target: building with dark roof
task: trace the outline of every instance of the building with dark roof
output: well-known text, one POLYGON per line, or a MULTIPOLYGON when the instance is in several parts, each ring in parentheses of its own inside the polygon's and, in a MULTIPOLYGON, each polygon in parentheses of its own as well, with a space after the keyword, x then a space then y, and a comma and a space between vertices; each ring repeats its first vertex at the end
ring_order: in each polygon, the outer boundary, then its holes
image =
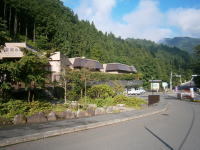
MULTIPOLYGON (((50 80, 51 81, 59 81, 60 79, 62 68, 66 67, 67 66, 71 65, 71 64, 66 56, 63 55, 59 52, 56 52, 52 53, 49 59, 49 61, 47 65, 43 68, 51 72, 50 73, 48 76, 48 77, 50 80)), ((11 60, 16 59, 21 59, 24 55, 23 51, 21 50, 24 48, 28 50, 29 51, 34 52, 38 52, 30 46, 25 43, 5 43, 5 47, 0 52, 0 59, 7 59, 11 60)))
POLYGON ((70 64, 71 62, 70 68, 73 69, 79 69, 84 68, 88 69, 92 71, 101 71, 99 70, 103 69, 103 65, 98 61, 96 60, 88 59, 80 57, 77 57, 73 58, 69 58, 70 64))
POLYGON ((137 71, 135 67, 134 66, 130 66, 125 64, 117 63, 110 63, 106 64, 103 64, 103 69, 100 71, 114 74, 127 73, 136 73, 137 71))

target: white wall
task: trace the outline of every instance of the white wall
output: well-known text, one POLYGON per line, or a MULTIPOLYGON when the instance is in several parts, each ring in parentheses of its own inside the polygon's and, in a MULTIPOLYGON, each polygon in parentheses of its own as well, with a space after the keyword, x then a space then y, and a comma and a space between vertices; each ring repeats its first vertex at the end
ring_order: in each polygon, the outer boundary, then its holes
POLYGON ((103 64, 103 69, 100 69, 101 72, 106 72, 106 70, 107 64, 103 64))
POLYGON ((59 60, 60 62, 61 58, 61 53, 59 52, 53 52, 55 53, 51 56, 50 57, 50 61, 57 60, 59 60))
POLYGON ((71 64, 69 67, 71 68, 69 69, 74 69, 73 65, 75 60, 75 58, 69 58, 69 60, 71 64))
POLYGON ((8 47, 20 47, 25 48, 26 47, 26 43, 5 43, 5 46, 8 47))
POLYGON ((61 72, 61 62, 59 61, 49 61, 51 68, 52 73, 53 72, 58 72, 56 73, 61 72))

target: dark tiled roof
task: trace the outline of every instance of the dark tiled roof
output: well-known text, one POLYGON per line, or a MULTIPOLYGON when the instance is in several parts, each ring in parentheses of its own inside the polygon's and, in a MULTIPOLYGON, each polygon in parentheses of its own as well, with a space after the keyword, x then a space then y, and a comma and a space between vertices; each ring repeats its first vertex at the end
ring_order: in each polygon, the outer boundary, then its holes
POLYGON ((143 82, 140 80, 128 80, 130 81, 124 80, 114 80, 110 81, 91 81, 90 80, 89 85, 93 85, 106 84, 110 86, 115 87, 117 83, 118 84, 122 86, 129 87, 138 86, 142 86, 143 82))
POLYGON ((66 57, 68 56, 66 56, 62 54, 61 53, 61 57, 60 55, 63 66, 68 66, 72 65, 68 58, 66 57))
POLYGON ((136 73, 137 71, 135 67, 136 66, 130 66, 130 69, 131 71, 136 73))
POLYGON ((124 64, 118 63, 109 63, 111 64, 107 64, 106 69, 107 72, 112 71, 121 71, 128 72, 133 73, 131 72, 136 72, 136 70, 134 66, 129 66, 124 64))
POLYGON ((75 58, 73 65, 73 67, 78 68, 80 67, 81 68, 96 69, 103 69, 103 65, 97 61, 95 60, 88 59, 82 58, 76 57, 78 58, 75 58))

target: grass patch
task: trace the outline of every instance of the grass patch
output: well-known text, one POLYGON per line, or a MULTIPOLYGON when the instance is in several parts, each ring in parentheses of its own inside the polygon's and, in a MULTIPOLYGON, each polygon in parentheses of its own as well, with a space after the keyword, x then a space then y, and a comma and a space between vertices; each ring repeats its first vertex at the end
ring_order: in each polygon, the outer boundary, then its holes
POLYGON ((200 102, 200 100, 193 100, 193 102, 200 102))
POLYGON ((135 97, 129 97, 122 95, 118 95, 116 96, 112 98, 113 97, 101 98, 97 98, 93 99, 88 97, 80 99, 79 102, 79 103, 84 105, 85 104, 96 104, 98 108, 99 107, 102 107, 113 106, 117 104, 124 104, 128 107, 138 108, 142 108, 140 107, 144 104, 148 104, 146 103, 148 102, 143 99, 135 97))
POLYGON ((136 97, 129 97, 122 95, 118 95, 113 98, 114 99, 114 103, 117 104, 124 104, 128 107, 138 108, 142 108, 140 107, 144 104, 147 104, 147 100, 146 102, 144 99, 136 97))
POLYGON ((66 110, 68 107, 69 109, 69 105, 67 104, 58 104, 53 106, 52 111, 57 112, 62 112, 66 110))

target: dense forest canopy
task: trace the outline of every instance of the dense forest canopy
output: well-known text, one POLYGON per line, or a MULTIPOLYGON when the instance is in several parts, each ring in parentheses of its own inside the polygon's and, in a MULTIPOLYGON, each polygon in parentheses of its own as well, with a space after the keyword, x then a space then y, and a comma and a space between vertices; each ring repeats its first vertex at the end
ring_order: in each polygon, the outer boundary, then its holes
POLYGON ((138 71, 142 73, 143 80, 147 82, 150 79, 161 79, 165 81, 169 81, 169 76, 171 71, 182 75, 184 79, 189 79, 191 74, 189 66, 191 61, 191 59, 188 53, 184 52, 179 49, 157 44, 151 41, 134 39, 121 39, 120 37, 116 37, 111 33, 103 33, 97 30, 94 24, 87 21, 79 20, 76 14, 69 8, 64 6, 60 0, 0 0, 0 44, 10 41, 19 42, 26 42, 39 50, 58 50, 69 57, 82 56, 89 58, 96 59, 103 63, 118 62, 130 65, 134 65, 138 71))

